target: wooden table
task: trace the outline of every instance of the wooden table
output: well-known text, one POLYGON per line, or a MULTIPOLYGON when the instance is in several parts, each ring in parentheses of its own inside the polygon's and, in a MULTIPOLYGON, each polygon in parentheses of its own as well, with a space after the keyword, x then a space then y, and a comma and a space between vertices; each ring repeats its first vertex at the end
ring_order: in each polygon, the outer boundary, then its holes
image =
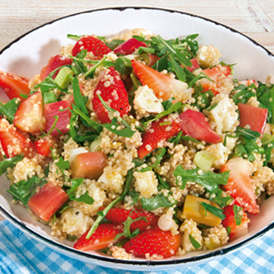
MULTIPOLYGON (((272 0, 212 0, 197 0, 193 1, 171 0, 156 0, 152 1, 140 0, 129 0, 124 5, 136 7, 144 6, 165 8, 187 12, 208 18, 212 20, 217 21, 245 34, 256 41, 261 44, 274 54, 274 1, 272 0)), ((46 1, 36 0, 0 0, 0 50, 19 36, 35 28, 40 25, 61 17, 71 14, 83 11, 108 7, 117 7, 122 6, 121 1, 115 0, 104 1, 76 0, 64 0, 56 1, 50 0, 46 1)), ((0 215, 0 222, 3 218, 0 215)))

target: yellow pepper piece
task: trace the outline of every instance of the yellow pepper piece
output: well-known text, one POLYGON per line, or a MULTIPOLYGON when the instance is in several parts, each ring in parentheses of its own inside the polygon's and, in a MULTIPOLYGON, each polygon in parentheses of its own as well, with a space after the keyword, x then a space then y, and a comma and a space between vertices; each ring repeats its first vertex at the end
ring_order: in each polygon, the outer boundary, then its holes
POLYGON ((220 225, 222 220, 221 219, 210 212, 205 210, 205 209, 200 203, 204 202, 205 203, 209 204, 218 208, 220 208, 216 203, 207 199, 202 198, 191 195, 187 195, 185 200, 183 212, 181 216, 182 218, 187 219, 191 219, 196 222, 199 223, 209 226, 218 226, 220 225))

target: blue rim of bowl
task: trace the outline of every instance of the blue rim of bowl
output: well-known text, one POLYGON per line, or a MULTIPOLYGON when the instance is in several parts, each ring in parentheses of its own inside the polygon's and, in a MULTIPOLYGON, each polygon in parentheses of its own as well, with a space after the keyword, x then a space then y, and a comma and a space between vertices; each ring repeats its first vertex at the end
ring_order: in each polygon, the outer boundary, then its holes
MULTIPOLYGON (((274 221, 266 227, 252 236, 245 240, 230 247, 225 248, 225 247, 208 253, 199 255, 193 257, 170 260, 156 261, 139 261, 118 259, 101 255, 96 255, 87 253, 72 249, 63 245, 48 239, 27 227, 24 223, 19 221, 11 215, 0 205, 0 212, 17 227, 31 235, 38 240, 46 242, 51 246, 53 246, 59 249, 64 249, 68 254, 75 255, 95 260, 108 262, 113 264, 149 266, 162 266, 177 265, 177 266, 189 263, 194 263, 198 262, 201 264, 206 261, 235 251, 248 243, 250 243, 257 238, 262 237, 267 232, 274 228, 274 221)), ((122 11, 129 9, 142 10, 142 9, 149 10, 155 10, 186 15, 192 17, 201 19, 215 24, 216 25, 221 26, 233 32, 243 36, 259 47, 265 50, 269 56, 274 56, 270 51, 254 40, 234 29, 223 24, 207 18, 189 13, 171 9, 151 7, 138 7, 130 6, 128 7, 111 7, 89 10, 68 15, 51 21, 41 25, 25 33, 14 40, 6 46, 0 51, 0 55, 15 43, 27 35, 47 25, 49 25, 67 18, 77 16, 82 14, 91 13, 109 10, 122 11)))

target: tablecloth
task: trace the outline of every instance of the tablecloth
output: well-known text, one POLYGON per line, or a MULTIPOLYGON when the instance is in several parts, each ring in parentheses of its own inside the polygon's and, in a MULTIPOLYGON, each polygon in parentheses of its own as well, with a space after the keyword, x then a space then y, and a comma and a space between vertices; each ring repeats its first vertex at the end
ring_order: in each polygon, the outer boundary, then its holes
POLYGON ((246 246, 232 253, 227 254, 217 259, 214 259, 206 263, 201 264, 185 268, 181 267, 177 269, 172 269, 165 271, 130 271, 111 269, 98 266, 91 264, 85 263, 57 253, 53 250, 45 245, 33 239, 16 228, 9 221, 5 220, 0 223, 0 273, 7 274, 36 273, 63 274, 67 273, 72 274, 84 274, 88 273, 105 274, 128 274, 132 273, 137 274, 172 274, 195 273, 201 274, 234 273, 274 273, 274 231, 269 231, 263 236, 257 239, 246 246))

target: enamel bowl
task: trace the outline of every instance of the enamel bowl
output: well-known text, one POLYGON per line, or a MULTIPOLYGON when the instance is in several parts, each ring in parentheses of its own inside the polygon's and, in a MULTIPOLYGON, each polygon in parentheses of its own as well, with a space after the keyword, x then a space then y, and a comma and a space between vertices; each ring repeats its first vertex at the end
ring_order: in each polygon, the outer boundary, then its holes
MULTIPOLYGON (((31 77, 40 73, 41 68, 46 64, 51 55, 59 53, 60 48, 73 42, 67 38, 67 34, 95 34, 101 36, 112 36, 136 28, 143 28, 161 36, 166 39, 180 37, 196 33, 200 34, 198 40, 200 45, 204 44, 216 46, 220 51, 224 62, 229 64, 238 63, 234 68, 235 77, 240 80, 248 78, 264 81, 268 75, 274 76, 274 56, 264 48, 252 40, 236 31, 210 20, 182 12, 151 8, 111 8, 84 12, 67 16, 41 26, 20 37, 4 48, 0 53, 0 70, 31 77)), ((25 208, 11 203, 12 197, 6 192, 9 187, 8 181, 2 175, 0 193, 0 212, 17 227, 37 240, 63 254, 82 261, 107 267, 129 270, 157 270, 171 268, 185 267, 219 257, 236 250, 253 240, 258 238, 268 231, 273 228, 274 204, 274 197, 272 196, 263 203, 258 216, 251 216, 249 234, 231 242, 222 248, 211 251, 203 251, 187 253, 184 257, 178 257, 156 261, 147 261, 142 259, 126 260, 115 259, 92 252, 88 253, 79 251, 72 248, 72 243, 68 241, 62 241, 50 235, 50 228, 33 220, 25 208)))

